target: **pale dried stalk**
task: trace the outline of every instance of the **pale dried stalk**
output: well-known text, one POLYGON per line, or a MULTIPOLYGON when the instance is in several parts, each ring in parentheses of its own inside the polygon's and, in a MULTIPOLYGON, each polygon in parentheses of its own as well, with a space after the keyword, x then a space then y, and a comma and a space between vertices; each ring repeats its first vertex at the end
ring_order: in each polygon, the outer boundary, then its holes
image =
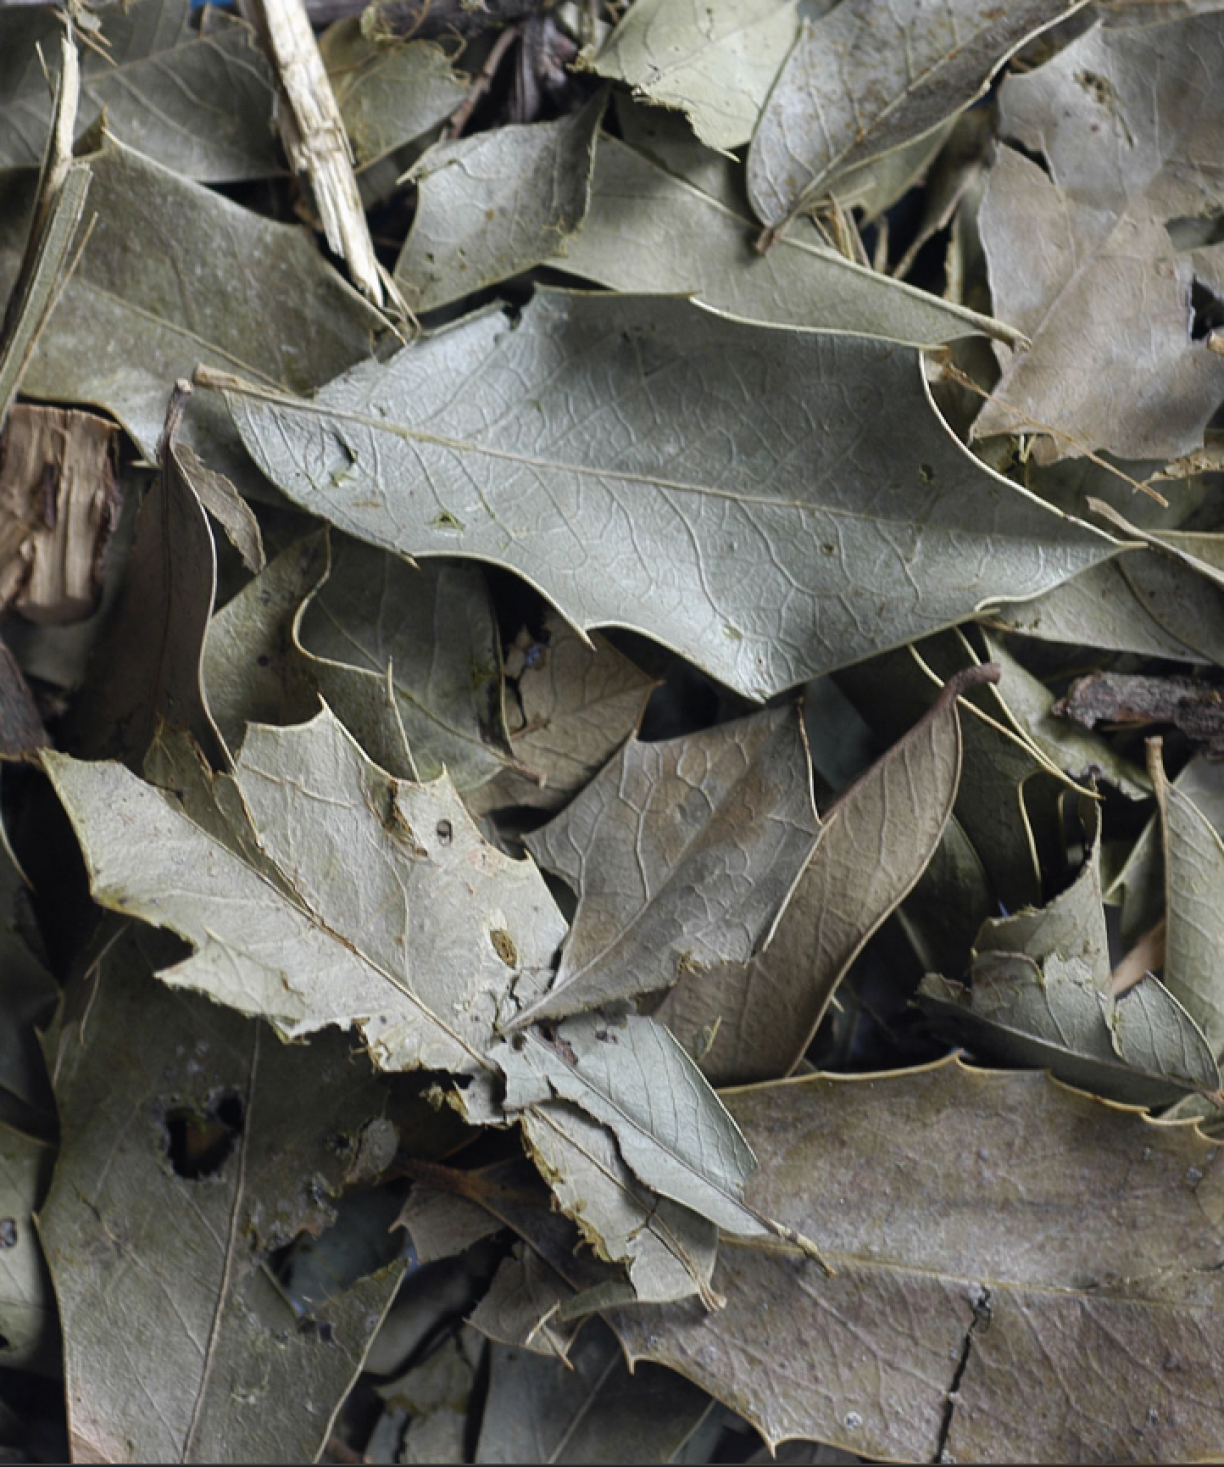
POLYGON ((327 244, 347 264, 354 283, 375 305, 386 305, 385 273, 379 266, 360 199, 347 134, 302 0, 242 0, 242 10, 263 36, 280 81, 285 105, 278 109, 278 128, 292 168, 309 178, 327 244))

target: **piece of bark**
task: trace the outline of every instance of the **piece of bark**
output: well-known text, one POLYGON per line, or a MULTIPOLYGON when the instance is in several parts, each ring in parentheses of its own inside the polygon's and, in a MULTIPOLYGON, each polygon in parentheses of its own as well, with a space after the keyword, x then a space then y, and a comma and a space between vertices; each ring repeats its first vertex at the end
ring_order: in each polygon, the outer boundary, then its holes
POLYGON ((6 645, 0 640, 0 760, 24 758, 50 742, 31 691, 15 657, 6 645))
POLYGON ((1202 748, 1208 758, 1224 758, 1224 687, 1189 677, 1171 676, 1162 677, 1095 672, 1073 682, 1066 696, 1051 707, 1053 714, 1070 718, 1090 729, 1101 723, 1138 726, 1155 723, 1171 723, 1202 748))
POLYGON ((13 608, 33 622, 60 624, 83 619, 95 610, 101 587, 100 569, 105 550, 118 519, 121 501, 114 460, 117 430, 115 423, 87 411, 15 405, 0 443, 0 610, 13 608))

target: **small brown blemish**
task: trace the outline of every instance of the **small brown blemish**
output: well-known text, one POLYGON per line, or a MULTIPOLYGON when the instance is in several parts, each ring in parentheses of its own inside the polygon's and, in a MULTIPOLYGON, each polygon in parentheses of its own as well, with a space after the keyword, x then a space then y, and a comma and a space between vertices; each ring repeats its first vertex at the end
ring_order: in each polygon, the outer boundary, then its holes
POLYGON ((490 939, 495 950, 500 959, 509 967, 514 968, 518 967, 518 956, 516 946, 508 932, 500 928, 495 928, 490 931, 490 939))

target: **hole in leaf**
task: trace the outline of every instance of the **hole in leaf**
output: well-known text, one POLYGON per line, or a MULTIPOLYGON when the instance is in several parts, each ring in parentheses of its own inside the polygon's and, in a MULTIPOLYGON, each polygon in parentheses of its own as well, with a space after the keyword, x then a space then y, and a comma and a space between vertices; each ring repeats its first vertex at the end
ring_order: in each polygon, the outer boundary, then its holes
POLYGON ((1196 278, 1192 282, 1190 298, 1191 332, 1191 339, 1196 341, 1203 340, 1211 331, 1224 325, 1224 303, 1209 288, 1196 278))
POLYGON ((171 1108, 166 1114, 167 1152, 175 1173, 189 1180, 198 1180, 217 1175, 234 1149, 243 1125, 243 1104, 238 1094, 232 1091, 222 1091, 211 1097, 203 1109, 183 1106, 171 1108))

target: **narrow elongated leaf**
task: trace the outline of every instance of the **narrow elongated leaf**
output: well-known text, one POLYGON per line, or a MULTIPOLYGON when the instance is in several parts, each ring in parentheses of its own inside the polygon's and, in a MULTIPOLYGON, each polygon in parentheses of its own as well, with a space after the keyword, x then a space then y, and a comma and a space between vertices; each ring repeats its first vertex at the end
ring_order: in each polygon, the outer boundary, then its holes
POLYGON ((519 985, 525 997, 535 997, 565 925, 534 866, 504 857, 483 841, 445 775, 427 787, 396 781, 370 762, 327 709, 309 724, 286 730, 257 726, 247 732, 234 778, 265 855, 282 875, 281 889, 201 829, 172 802, 116 764, 84 764, 61 755, 48 755, 46 767, 82 841, 97 901, 180 933, 197 952, 159 976, 174 986, 192 988, 250 1014, 263 1014, 288 1038, 330 1025, 357 1025, 382 1068, 437 1067, 471 1075, 492 1069, 486 1055, 499 1011, 519 985))
POLYGON ((339 378, 309 403, 232 382, 226 399, 255 462, 297 503, 362 538, 404 553, 474 555, 507 565, 537 585, 579 627, 612 623, 638 628, 679 651, 737 690, 759 698, 958 619, 992 599, 1033 595, 1112 553, 1113 544, 982 468, 949 434, 932 410, 915 356, 871 343, 749 327, 721 321, 682 302, 545 295, 524 309, 517 328, 491 313, 339 378))
POLYGON ((943 1451, 960 1461, 1184 1459, 1213 1454, 1224 1427, 1219 1311, 1224 1233, 1217 1148, 1192 1127, 1170 1127, 1068 1090, 1039 1075, 978 1072, 952 1060, 899 1075, 807 1078, 730 1093, 727 1103, 762 1161, 750 1194, 755 1204, 830 1240, 835 1278, 823 1279, 795 1253, 725 1239, 714 1279, 728 1306, 712 1316, 690 1303, 613 1317, 631 1358, 669 1364, 749 1418, 771 1443, 799 1436, 890 1459, 935 1461, 943 1451), (787 1368, 762 1369, 762 1356, 787 1368), (1034 1408, 1038 1380, 1045 1409, 1034 1408))
POLYGON ((772 83, 798 35, 800 7, 796 0, 671 0, 636 0, 591 65, 600 75, 622 81, 660 106, 683 109, 699 138, 711 148, 727 150, 749 141, 772 83))
MULTIPOLYGON (((48 400, 91 403, 113 414, 153 462, 172 383, 202 361, 302 392, 366 356, 383 321, 322 258, 302 229, 271 222, 113 142, 86 160, 91 170, 90 208, 97 216, 89 241, 22 380, 25 393, 48 400), (183 240, 193 241, 190 285, 179 268, 183 240)), ((24 243, 32 186, 27 176, 14 174, 0 182, 0 294, 11 285, 24 243)), ((188 427, 208 404, 192 407, 188 427)))
MULTIPOLYGON (((220 11, 211 14, 203 31, 193 25, 191 0, 136 0, 131 5, 105 9, 97 37, 82 53, 82 83, 76 133, 82 133, 104 112, 109 133, 184 177, 212 183, 266 177, 282 169, 270 128, 274 92, 270 70, 249 26, 220 11)), ((0 8, 0 166, 39 164, 52 101, 36 48, 40 43, 48 60, 56 54, 60 25, 51 6, 0 8)))
POLYGON ((707 1394, 675 1373, 648 1366, 630 1376, 619 1345, 607 1327, 595 1321, 582 1332, 569 1357, 570 1370, 562 1362, 494 1345, 491 1355, 489 1393, 475 1459, 479 1463, 536 1463, 599 1464, 613 1460, 629 1463, 665 1463, 671 1458, 714 1405, 707 1394))
POLYGON ((1044 153, 1049 173, 1014 148, 1000 147, 978 216, 996 310, 1032 337, 1032 348, 1011 357, 973 429, 980 436, 1047 425, 1071 436, 1052 441, 1058 455, 1103 447, 1120 457, 1170 459, 1201 448, 1203 431, 1224 392, 1224 361, 1191 333, 1194 280, 1219 294, 1224 256, 1218 244, 1194 251, 1176 249, 1166 224, 1180 216, 1194 217, 1219 210, 1222 193, 1213 163, 1224 137, 1224 106, 1205 80, 1224 57, 1224 17, 1218 12, 1136 29, 1092 29, 1031 74, 1009 78, 1000 91, 1002 130, 1032 153, 1044 153))
POLYGON ((362 34, 360 18, 355 16, 332 25, 319 39, 319 45, 358 166, 365 166, 426 133, 450 115, 464 98, 468 83, 452 69, 447 53, 435 43, 423 41, 396 42, 386 38, 376 43, 362 34))
POLYGON ((1051 956, 1042 964, 1023 954, 998 952, 983 954, 974 964, 971 988, 928 974, 919 988, 916 1001, 927 1014, 981 1058, 1012 1066, 1045 1069, 1068 1084, 1114 1100, 1147 1106, 1164 1105, 1189 1094, 1219 1091, 1220 1073, 1202 1032, 1172 995, 1151 974, 1116 999, 1101 987, 1083 959, 1051 956))
POLYGON ((799 715, 792 707, 758 715, 681 738, 654 743, 632 742, 552 821, 525 841, 538 862, 564 878, 578 895, 578 906, 553 987, 520 1021, 559 1017, 671 986, 685 971, 703 972, 714 962, 747 961, 769 935, 801 872, 820 830, 812 796, 810 768, 799 715))
POLYGON ((59 1344, 55 1301, 35 1226, 35 1216, 45 1197, 55 1159, 55 1150, 48 1142, 25 1135, 0 1122, 0 1236, 0 1317, 3 1342, 0 1346, 0 1366, 54 1376, 59 1370, 59 1344))
POLYGON ((55 1182, 39 1218, 63 1318, 70 1432, 75 1460, 130 1462, 313 1460, 399 1282, 401 1267, 386 1269, 312 1309, 305 1329, 266 1265, 269 1253, 305 1229, 318 1233, 334 1216, 329 1201, 343 1188, 369 1122, 383 1123, 390 1090, 338 1035, 307 1047, 281 1045, 266 1027, 193 995, 174 994, 151 979, 148 962, 130 936, 111 949, 85 990, 77 989, 56 1056, 56 1086, 65 1129, 55 1182), (140 1320, 140 1327, 116 1333, 114 1319, 140 1320), (304 1087, 313 1097, 305 1111, 299 1100, 304 1087))
POLYGON ((596 632, 588 639, 579 636, 555 613, 548 614, 538 642, 525 630, 507 652, 505 675, 513 696, 508 696, 511 747, 521 769, 504 769, 466 800, 477 814, 504 806, 521 805, 554 812, 587 784, 637 726, 654 682, 596 632))
POLYGON ((619 1021, 583 1014, 560 1025, 551 1044, 534 1031, 525 1035, 523 1046, 497 1056, 507 1076, 506 1108, 512 1112, 552 1097, 574 1104, 612 1130, 626 1164, 644 1185, 701 1214, 722 1229, 750 1236, 768 1234, 767 1226, 742 1203, 743 1185, 755 1166, 754 1157, 715 1094, 666 1029, 651 1020, 631 1015, 619 1021))
POLYGON ((718 1085, 778 1078, 792 1071, 809 1045, 837 985, 864 944, 915 885, 932 856, 956 798, 961 764, 961 730, 955 701, 961 691, 997 672, 971 668, 948 684, 927 714, 831 807, 820 838, 767 949, 748 963, 683 976, 654 1015, 692 1052, 705 1043, 702 1071, 718 1085))
POLYGON ((753 249, 759 229, 733 186, 703 187, 714 165, 730 171, 731 162, 717 158, 696 178, 680 177, 613 137, 602 136, 596 149, 589 213, 581 230, 551 261, 555 266, 623 292, 684 293, 714 312, 734 319, 932 346, 979 332, 1013 343, 1021 339, 1010 327, 871 270, 798 231, 779 240, 763 257, 753 249), (691 248, 694 238, 701 238, 701 250, 691 248))
POLYGON ((765 224, 777 230, 809 202, 826 192, 837 174, 924 136, 980 96, 997 70, 1029 37, 1077 9, 1082 0, 1032 0, 1001 6, 981 0, 950 0, 936 7, 909 0, 882 11, 869 0, 844 0, 823 17, 804 26, 761 114, 748 156, 748 185, 754 209, 765 224))
POLYGON ((1183 790, 1166 782, 1156 740, 1149 765, 1157 795, 1163 828, 1166 902, 1166 939, 1165 984, 1199 1025, 1217 1059, 1224 1053, 1224 976, 1220 972, 1219 955, 1224 938, 1224 842, 1206 815, 1183 790))
MULTIPOLYGON (((592 1282, 588 1274, 566 1274, 588 1290, 569 1306, 576 1314, 630 1298, 642 1303, 657 1303, 698 1296, 706 1309, 718 1307, 722 1300, 709 1286, 719 1240, 716 1226, 701 1215, 640 1183, 622 1159, 611 1129, 592 1120, 580 1109, 563 1101, 536 1102, 522 1113, 522 1130, 529 1152, 554 1193, 557 1206, 577 1225, 583 1238, 605 1262, 624 1266, 628 1286, 618 1280, 592 1282)), ((539 1246, 538 1220, 531 1218, 514 1223, 533 1246, 539 1246)), ((525 1064, 513 1073, 533 1085, 539 1076, 525 1064)), ((548 1250, 547 1261, 555 1263, 555 1254, 548 1250)))
POLYGON ((554 121, 503 127, 466 138, 436 143, 414 164, 409 177, 419 185, 419 202, 410 232, 395 266, 395 279, 412 309, 425 312, 528 270, 566 249, 566 241, 581 229, 587 211, 595 135, 605 99, 597 96, 578 112, 554 121))

